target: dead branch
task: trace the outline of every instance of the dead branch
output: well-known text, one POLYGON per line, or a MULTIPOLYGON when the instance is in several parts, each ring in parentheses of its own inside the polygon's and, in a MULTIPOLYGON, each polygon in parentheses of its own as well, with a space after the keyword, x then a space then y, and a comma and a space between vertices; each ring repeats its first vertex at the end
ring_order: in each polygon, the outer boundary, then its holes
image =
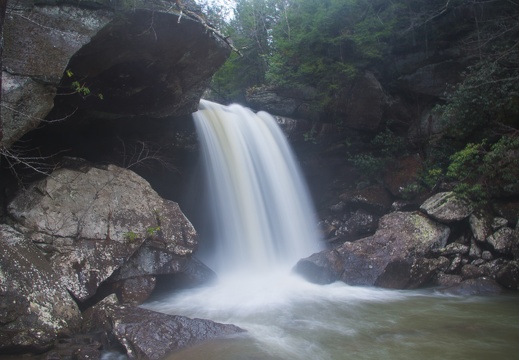
POLYGON ((201 16, 185 7, 180 0, 175 0, 176 5, 180 12, 178 20, 179 24, 181 19, 184 14, 189 17, 201 23, 206 29, 206 31, 210 32, 219 38, 223 41, 234 51, 241 57, 243 57, 243 55, 232 43, 228 37, 224 35, 215 28, 209 25, 205 19, 201 16))

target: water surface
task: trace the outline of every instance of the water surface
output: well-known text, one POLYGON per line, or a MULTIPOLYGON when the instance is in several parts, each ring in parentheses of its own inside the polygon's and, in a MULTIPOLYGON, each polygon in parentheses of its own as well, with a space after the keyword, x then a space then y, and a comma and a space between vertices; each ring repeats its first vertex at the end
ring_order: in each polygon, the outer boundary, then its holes
POLYGON ((348 360, 353 359, 519 359, 519 296, 515 294, 487 297, 468 297, 444 295, 434 290, 400 291, 348 286, 340 283, 323 286, 311 284, 293 275, 282 275, 278 273, 247 281, 245 276, 227 279, 220 284, 211 287, 181 291, 144 305, 153 310, 235 324, 247 330, 247 334, 227 339, 210 341, 171 355, 168 360, 185 359, 280 359, 348 360))

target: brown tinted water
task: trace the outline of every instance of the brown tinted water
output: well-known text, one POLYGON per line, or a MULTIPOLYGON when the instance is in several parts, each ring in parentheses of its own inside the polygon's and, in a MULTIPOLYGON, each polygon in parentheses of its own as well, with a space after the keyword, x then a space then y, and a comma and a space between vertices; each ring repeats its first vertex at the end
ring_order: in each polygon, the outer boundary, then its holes
POLYGON ((314 359, 348 360, 352 359, 471 359, 519 359, 519 294, 514 294, 486 297, 469 297, 444 295, 433 290, 421 291, 396 291, 346 286, 342 283, 322 287, 297 280, 292 284, 282 279, 281 288, 257 285, 250 292, 246 286, 231 292, 232 286, 219 288, 191 290, 150 303, 146 307, 167 313, 206 318, 221 322, 235 324, 247 330, 248 335, 212 341, 172 354, 167 360, 206 359, 221 360, 263 359, 267 360, 314 359))

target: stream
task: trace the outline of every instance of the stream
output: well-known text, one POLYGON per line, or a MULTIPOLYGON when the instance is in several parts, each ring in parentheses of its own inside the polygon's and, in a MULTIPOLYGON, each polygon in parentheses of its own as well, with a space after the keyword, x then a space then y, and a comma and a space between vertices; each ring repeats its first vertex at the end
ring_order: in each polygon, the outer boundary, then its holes
POLYGON ((445 295, 434 289, 401 291, 349 286, 339 282, 325 286, 311 284, 289 273, 285 275, 274 274, 254 279, 243 276, 227 279, 214 286, 180 291, 145 304, 146 308, 161 312, 208 319, 225 323, 232 323, 247 330, 246 334, 231 338, 209 341, 170 355, 167 360, 187 359, 238 360, 250 359, 281 360, 311 359, 315 360, 384 359, 458 359, 517 359, 519 355, 519 297, 516 293, 486 297, 472 297, 445 295))

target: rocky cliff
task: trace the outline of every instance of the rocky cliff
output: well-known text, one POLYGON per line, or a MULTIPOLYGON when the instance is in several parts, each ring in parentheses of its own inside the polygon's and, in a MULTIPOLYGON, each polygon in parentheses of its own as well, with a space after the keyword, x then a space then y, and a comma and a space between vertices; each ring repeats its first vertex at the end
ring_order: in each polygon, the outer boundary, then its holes
POLYGON ((178 4, 167 1, 11 1, 7 9, 4 33, 2 105, 3 135, 0 144, 2 159, 2 222, 0 240, 6 249, 0 260, 0 348, 2 353, 42 352, 54 349, 47 356, 70 356, 82 353, 99 358, 101 345, 124 343, 130 356, 136 352, 140 358, 156 358, 156 354, 146 354, 148 339, 109 326, 112 320, 101 323, 98 317, 115 318, 119 324, 147 322, 150 326, 161 327, 161 339, 174 338, 174 342, 160 340, 153 348, 163 354, 197 341, 242 331, 236 327, 185 318, 137 314, 132 306, 143 302, 151 294, 159 277, 168 277, 184 284, 203 283, 216 275, 192 256, 198 245, 197 233, 176 202, 160 197, 147 181, 128 168, 161 169, 165 177, 179 175, 179 169, 171 162, 179 143, 183 143, 182 117, 194 112, 211 76, 229 55, 231 48, 210 26, 195 5, 187 1, 178 4), (116 297, 90 320, 84 312, 110 294, 116 297), (83 331, 111 333, 108 337, 73 340, 83 331), (65 349, 55 346, 57 339, 70 338, 65 349), (122 165, 96 165, 77 156, 93 161, 122 165), (174 333, 174 326, 190 332, 174 333))

